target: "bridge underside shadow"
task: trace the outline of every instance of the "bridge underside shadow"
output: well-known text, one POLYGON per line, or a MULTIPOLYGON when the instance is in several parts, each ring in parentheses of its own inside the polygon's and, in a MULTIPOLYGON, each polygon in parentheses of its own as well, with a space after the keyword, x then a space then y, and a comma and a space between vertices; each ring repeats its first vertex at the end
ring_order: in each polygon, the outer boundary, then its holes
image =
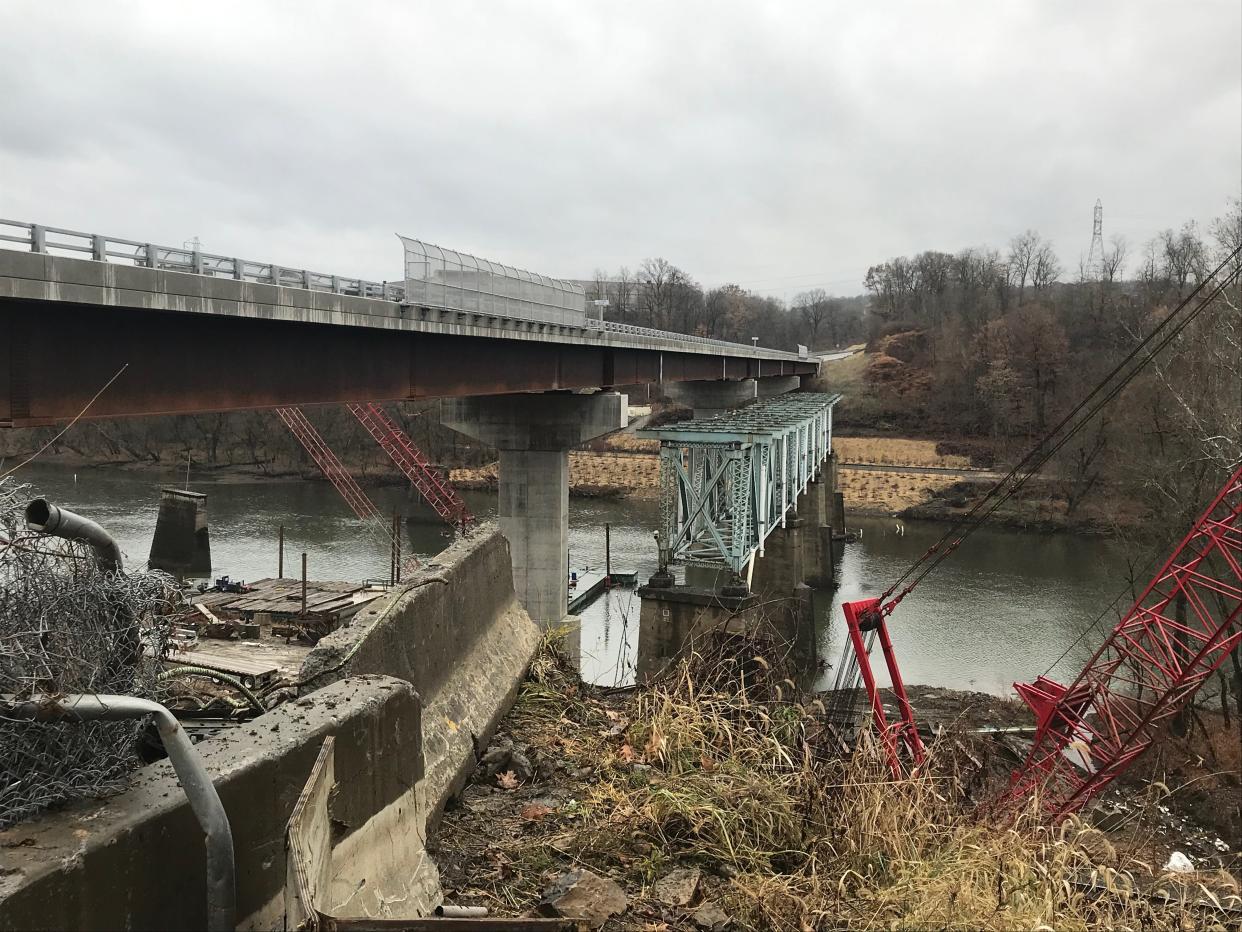
MULTIPOLYGON (((0 426, 38 426, 74 418, 124 366, 124 372, 91 404, 87 417, 96 418, 249 409, 289 405, 401 400, 566 389, 582 389, 667 381, 745 378, 756 365, 751 360, 610 346, 389 330, 242 317, 0 299, 0 333, 8 349, 0 354, 0 426)), ((779 370, 780 364, 768 362, 766 371, 779 370)))

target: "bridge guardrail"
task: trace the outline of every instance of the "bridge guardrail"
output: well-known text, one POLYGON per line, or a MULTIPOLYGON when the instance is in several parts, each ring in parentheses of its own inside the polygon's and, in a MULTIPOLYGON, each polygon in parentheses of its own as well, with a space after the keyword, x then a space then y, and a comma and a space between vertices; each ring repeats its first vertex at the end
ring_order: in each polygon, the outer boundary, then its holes
MULTIPOLYGON (((0 218, 0 244, 13 243, 30 252, 46 254, 81 254, 96 260, 146 268, 165 270, 398 302, 406 301, 404 283, 376 282, 208 253, 188 247, 173 247, 0 218)), ((582 326, 586 329, 732 349, 747 348, 766 358, 805 359, 798 354, 683 333, 660 330, 586 316, 582 326)), ((546 323, 563 324, 562 320, 550 320, 546 323)))
POLYGON ((0 242, 15 243, 31 252, 53 254, 81 254, 97 261, 115 262, 132 266, 180 272, 393 301, 404 300, 404 286, 399 283, 376 282, 259 262, 238 257, 217 255, 186 247, 178 248, 30 223, 0 219, 0 242))

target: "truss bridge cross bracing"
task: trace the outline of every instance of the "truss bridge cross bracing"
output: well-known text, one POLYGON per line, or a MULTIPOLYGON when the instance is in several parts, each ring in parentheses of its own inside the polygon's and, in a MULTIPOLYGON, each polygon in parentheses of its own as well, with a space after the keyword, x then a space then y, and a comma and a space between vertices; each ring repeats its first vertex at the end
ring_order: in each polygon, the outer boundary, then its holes
POLYGON ((764 540, 796 510, 798 500, 831 452, 832 409, 842 396, 822 393, 795 393, 766 399, 712 418, 692 420, 639 432, 660 440, 660 565, 675 563, 728 567, 741 575, 750 561, 764 553, 764 540))

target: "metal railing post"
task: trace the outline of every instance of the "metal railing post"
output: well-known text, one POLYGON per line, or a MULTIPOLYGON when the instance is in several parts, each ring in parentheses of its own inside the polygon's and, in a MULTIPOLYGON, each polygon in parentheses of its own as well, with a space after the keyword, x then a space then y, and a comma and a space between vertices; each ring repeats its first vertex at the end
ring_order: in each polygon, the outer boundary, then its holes
POLYGON ((101 235, 92 235, 92 258, 96 261, 106 261, 107 257, 107 250, 105 237, 101 235))
POLYGON ((332 288, 332 292, 339 294, 341 293, 341 278, 337 275, 332 275, 331 278, 332 288))
POLYGON ((158 252, 156 246, 153 244, 149 243, 145 245, 147 260, 147 264, 150 269, 158 269, 158 252))
POLYGON ((311 290, 312 287, 311 282, 311 274, 309 270, 302 270, 302 282, 304 290, 311 290))
POLYGON ((274 263, 270 265, 270 272, 271 284, 279 286, 281 283, 281 268, 274 263))
POLYGON ((211 778, 184 730, 168 709, 156 702, 132 696, 102 695, 36 696, 23 700, 15 696, 0 696, 0 707, 8 717, 42 722, 61 721, 129 720, 152 715, 177 778, 185 792, 191 808, 205 834, 207 878, 207 927, 210 931, 235 929, 235 866, 233 842, 228 817, 211 778))
POLYGON ((35 224, 31 224, 31 240, 32 252, 39 253, 46 253, 46 231, 45 227, 35 224))
POLYGON ((204 262, 202 253, 196 249, 191 252, 191 266, 194 273, 199 274, 204 274, 204 262))
POLYGON ((232 259, 233 267, 233 277, 237 280, 244 280, 244 265, 243 261, 235 257, 232 259))

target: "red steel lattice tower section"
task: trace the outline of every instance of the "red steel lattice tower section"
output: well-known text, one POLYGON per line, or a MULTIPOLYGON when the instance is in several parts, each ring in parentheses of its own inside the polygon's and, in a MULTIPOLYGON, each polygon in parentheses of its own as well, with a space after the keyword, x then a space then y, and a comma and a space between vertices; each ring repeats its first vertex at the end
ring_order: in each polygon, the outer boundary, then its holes
POLYGON ((900 779, 902 774, 898 744, 904 744, 906 751, 916 766, 922 765, 925 759, 925 750, 915 725, 913 713, 897 662, 880 599, 874 598, 842 604, 848 633, 871 706, 873 723, 880 736, 894 779, 900 779), (899 721, 889 723, 871 665, 865 636, 870 630, 877 633, 898 707, 899 721))
POLYGON ((460 526, 473 522, 474 517, 455 489, 442 478, 404 431, 374 402, 365 405, 349 404, 348 408, 405 475, 426 502, 448 523, 460 526))
POLYGON ((1239 468, 1069 688, 1042 676, 1033 683, 1014 685, 1036 714, 1037 730, 1032 748, 1022 768, 1016 771, 1005 800, 1013 804, 1038 791, 1042 810, 1057 819, 1078 810, 1105 787, 1152 744, 1163 724, 1186 705, 1242 638, 1242 472, 1239 468))
POLYGON ((276 413, 308 452, 322 472, 340 493, 356 516, 363 520, 378 515, 378 508, 373 504, 302 412, 297 407, 277 407, 276 413))

